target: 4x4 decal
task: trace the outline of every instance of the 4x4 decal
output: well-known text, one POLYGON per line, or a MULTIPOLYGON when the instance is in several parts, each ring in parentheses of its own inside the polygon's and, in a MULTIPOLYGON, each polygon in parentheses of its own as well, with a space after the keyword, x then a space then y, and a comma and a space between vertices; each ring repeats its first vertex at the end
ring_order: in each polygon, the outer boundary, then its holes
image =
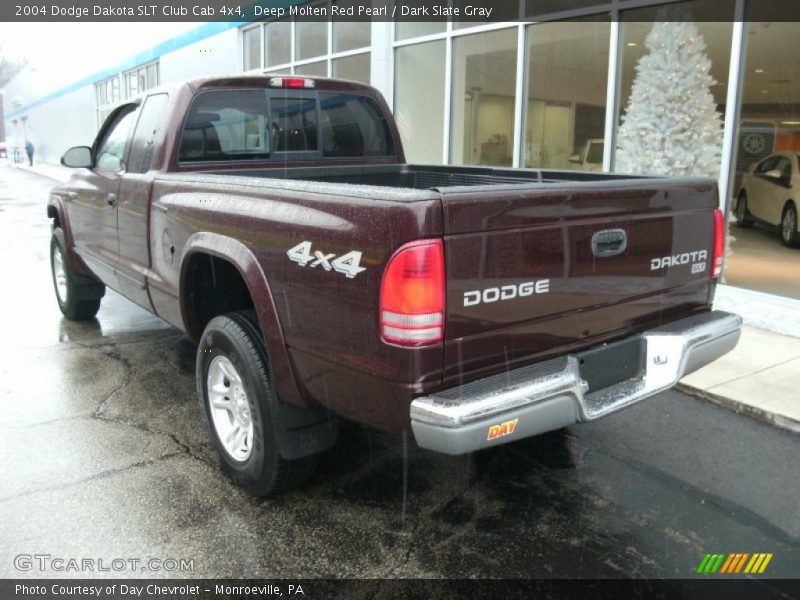
POLYGON ((362 255, 362 251, 351 251, 337 258, 335 254, 331 253, 327 253, 317 250, 311 253, 312 242, 308 241, 304 241, 287 251, 287 255, 289 259, 303 267, 308 266, 312 268, 320 266, 326 271, 334 271, 345 274, 347 278, 353 278, 367 269, 360 267, 360 262, 362 255))

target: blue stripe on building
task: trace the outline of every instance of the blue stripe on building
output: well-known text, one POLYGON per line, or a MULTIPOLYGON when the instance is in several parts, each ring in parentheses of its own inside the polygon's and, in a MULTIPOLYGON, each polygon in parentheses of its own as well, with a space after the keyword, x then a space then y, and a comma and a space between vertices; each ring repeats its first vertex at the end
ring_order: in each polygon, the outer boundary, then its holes
POLYGON ((137 54, 113 67, 97 72, 66 87, 52 93, 6 115, 5 120, 11 119, 37 107, 87 86, 138 66, 155 60, 164 55, 223 32, 245 25, 245 23, 235 22, 211 22, 178 35, 147 50, 137 54))

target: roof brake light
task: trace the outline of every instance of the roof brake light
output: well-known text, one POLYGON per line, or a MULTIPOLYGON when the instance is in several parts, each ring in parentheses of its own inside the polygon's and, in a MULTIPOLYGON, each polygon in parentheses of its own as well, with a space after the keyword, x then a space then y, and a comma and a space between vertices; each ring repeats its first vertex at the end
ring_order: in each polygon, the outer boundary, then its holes
POLYGON ((271 87, 295 89, 306 89, 315 88, 315 82, 313 79, 293 77, 274 77, 270 79, 269 84, 271 87))

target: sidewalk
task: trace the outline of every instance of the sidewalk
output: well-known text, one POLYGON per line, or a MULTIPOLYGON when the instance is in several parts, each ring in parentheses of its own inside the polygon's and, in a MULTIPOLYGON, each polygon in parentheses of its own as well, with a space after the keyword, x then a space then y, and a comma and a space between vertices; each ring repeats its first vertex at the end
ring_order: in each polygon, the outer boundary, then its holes
MULTIPOLYGON (((742 315, 745 323, 739 343, 733 351, 710 365, 684 378, 679 385, 683 390, 702 397, 736 412, 752 416, 788 430, 800 433, 800 301, 771 295, 726 285, 719 285, 716 292, 714 308, 742 315)), ((12 165, 62 182, 69 179, 74 170, 58 165, 38 163, 31 167, 24 165, 12 165)))
POLYGON ((27 162, 18 164, 10 163, 11 167, 30 171, 60 182, 66 182, 76 170, 64 166, 39 162, 34 162, 34 166, 28 166, 27 162))
POLYGON ((681 382, 682 388, 737 412, 750 415, 785 429, 800 433, 800 301, 774 296, 726 285, 718 285, 714 308, 740 314, 745 319, 741 339, 733 351, 706 367, 684 378, 681 382))

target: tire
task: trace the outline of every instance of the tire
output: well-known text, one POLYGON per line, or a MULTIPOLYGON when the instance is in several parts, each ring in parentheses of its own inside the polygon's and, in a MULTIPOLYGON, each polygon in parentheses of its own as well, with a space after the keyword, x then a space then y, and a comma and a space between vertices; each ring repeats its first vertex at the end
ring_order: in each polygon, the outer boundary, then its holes
POLYGON ((796 247, 800 240, 798 234, 797 227, 798 221, 797 210, 793 202, 789 202, 783 212, 781 223, 781 237, 784 244, 789 247, 796 247))
POLYGON ((278 398, 270 378, 264 340, 253 311, 240 311, 216 317, 209 322, 201 338, 197 353, 196 370, 197 396, 211 437, 220 456, 222 465, 235 484, 245 487, 254 496, 268 496, 278 494, 304 482, 313 475, 318 459, 317 454, 294 460, 287 460, 281 457, 274 427, 278 398))
POLYGON ((748 218, 747 201, 746 193, 742 191, 739 196, 736 209, 736 216, 737 226, 744 228, 753 228, 753 221, 748 218))
POLYGON ((57 302, 62 313, 67 319, 75 321, 83 321, 91 319, 97 314, 105 289, 103 285, 92 278, 76 274, 71 270, 64 247, 64 239, 63 232, 56 227, 51 238, 50 253, 51 273, 57 302))

